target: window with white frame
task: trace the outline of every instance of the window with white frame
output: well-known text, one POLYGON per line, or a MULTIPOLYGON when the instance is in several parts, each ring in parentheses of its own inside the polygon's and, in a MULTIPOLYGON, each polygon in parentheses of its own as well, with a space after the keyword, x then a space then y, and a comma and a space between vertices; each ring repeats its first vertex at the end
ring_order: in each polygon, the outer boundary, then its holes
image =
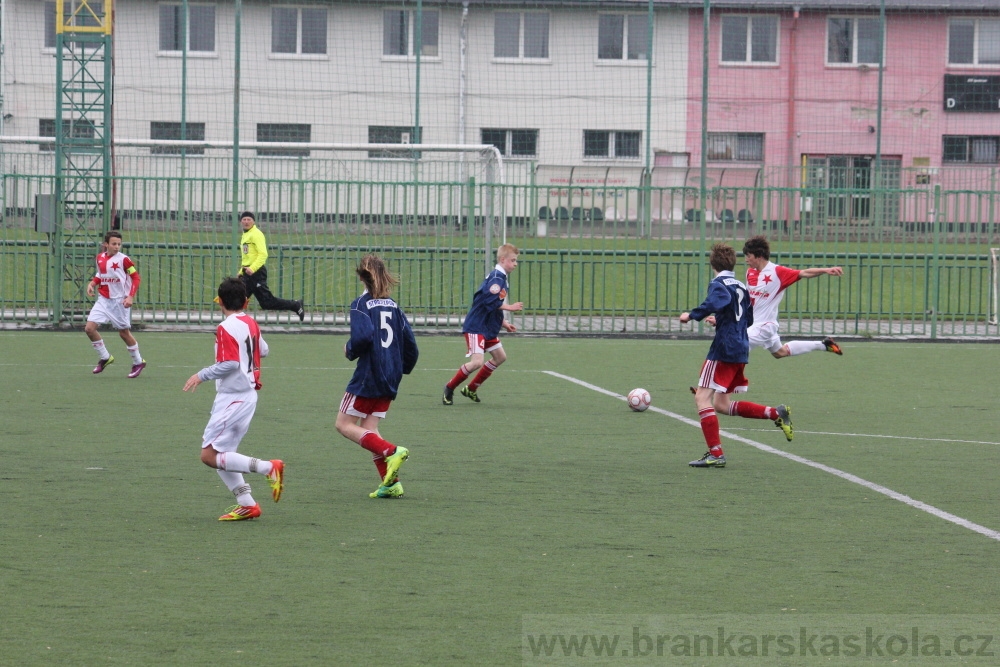
POLYGON ((827 23, 827 64, 843 65, 879 65, 881 61, 881 36, 878 19, 850 17, 829 17, 827 23))
MULTIPOLYGON (((104 12, 104 3, 83 4, 80 0, 64 0, 63 6, 64 16, 64 22, 69 25, 93 27, 100 26, 103 20, 104 12)), ((56 3, 52 1, 46 1, 44 9, 44 47, 49 49, 56 48, 56 3)), ((83 43, 84 48, 96 48, 96 45, 90 45, 83 43)), ((77 42, 70 41, 70 45, 76 46, 77 42)))
MULTIPOLYGON (((300 143, 309 143, 311 139, 311 124, 287 124, 259 123, 257 127, 256 138, 257 142, 300 143)), ((283 157, 308 157, 310 153, 309 149, 279 148, 275 149, 257 149, 257 156, 283 157)))
POLYGON ((1000 136, 954 136, 944 135, 943 140, 943 162, 952 163, 997 164, 1000 157, 1000 136))
MULTIPOLYGON (((216 9, 215 5, 196 5, 192 4, 188 6, 187 29, 187 48, 189 52, 215 52, 215 31, 216 9)), ((182 52, 184 48, 184 24, 183 5, 175 4, 159 4, 159 50, 163 52, 182 52)))
POLYGON ((750 162, 763 162, 764 156, 764 133, 709 132, 707 136, 707 151, 706 156, 708 160, 717 161, 750 162))
POLYGON ((600 14, 598 22, 598 60, 646 60, 649 52, 648 16, 644 14, 600 14))
POLYGON ((948 61, 950 65, 978 65, 991 66, 1000 65, 1000 19, 971 19, 953 19, 949 21, 949 56, 948 61))
POLYGON ((504 157, 513 158, 528 158, 537 156, 538 129, 510 129, 482 128, 481 133, 481 143, 496 146, 504 157))
POLYGON ((764 64, 773 64, 777 62, 778 20, 776 16, 758 16, 724 15, 721 20, 721 61, 725 63, 764 64))
POLYGON ((494 16, 494 58, 511 59, 549 59, 549 14, 545 12, 496 12, 494 16))
POLYGON ((327 8, 274 6, 272 10, 272 29, 271 54, 322 55, 327 54, 327 8))
MULTIPOLYGON (((205 123, 195 123, 187 122, 183 124, 179 122, 164 122, 152 121, 150 125, 150 138, 154 140, 171 140, 204 141, 205 137, 205 123)), ((179 155, 183 153, 187 155, 204 155, 205 149, 196 147, 164 146, 155 146, 150 148, 150 153, 156 155, 179 155)))
MULTIPOLYGON (((84 119, 63 119, 62 124, 63 137, 71 143, 73 139, 93 140, 95 136, 95 127, 92 121, 84 119)), ((56 119, 39 119, 39 137, 56 137, 56 119)), ((50 144, 39 144, 39 150, 43 152, 54 152, 56 148, 55 142, 50 144)))
POLYGON ((604 158, 631 159, 640 157, 641 132, 636 131, 584 130, 584 158, 604 158))
POLYGON ((415 57, 418 48, 422 57, 439 57, 439 13, 435 11, 424 11, 420 19, 420 43, 418 47, 417 42, 417 12, 412 10, 386 9, 383 13, 383 56, 396 56, 415 57))
MULTIPOLYGON (((415 133, 413 126, 368 126, 368 142, 376 144, 419 144, 421 139, 419 135, 422 134, 422 128, 417 128, 415 133)), ((369 158, 408 159, 418 159, 422 156, 420 151, 406 150, 377 150, 368 152, 369 158)))

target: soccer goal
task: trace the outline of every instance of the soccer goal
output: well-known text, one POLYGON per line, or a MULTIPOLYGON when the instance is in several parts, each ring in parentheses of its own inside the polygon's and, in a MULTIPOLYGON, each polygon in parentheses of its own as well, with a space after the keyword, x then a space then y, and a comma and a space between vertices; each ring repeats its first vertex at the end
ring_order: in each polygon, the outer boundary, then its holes
MULTIPOLYGON (((358 283, 352 269, 365 251, 382 253, 402 279, 402 296, 413 312, 450 322, 463 314, 470 294, 494 264, 496 249, 505 242, 512 189, 506 186, 504 159, 494 145, 369 143, 241 142, 235 149, 232 142, 131 139, 116 139, 111 146, 112 175, 103 191, 105 204, 70 222, 64 210, 59 245, 72 246, 80 258, 52 280, 69 276, 62 316, 78 319, 90 304, 81 291, 90 274, 104 226, 121 227, 130 251, 138 256, 145 284, 156 287, 154 317, 168 321, 189 321, 210 302, 219 277, 236 271, 239 211, 253 210, 268 239, 271 289, 315 304, 316 316, 324 322, 353 298, 358 283)), ((2 137, 5 173, 18 174, 19 186, 5 189, 6 224, 35 231, 37 196, 54 193, 55 159, 51 137, 2 137)))

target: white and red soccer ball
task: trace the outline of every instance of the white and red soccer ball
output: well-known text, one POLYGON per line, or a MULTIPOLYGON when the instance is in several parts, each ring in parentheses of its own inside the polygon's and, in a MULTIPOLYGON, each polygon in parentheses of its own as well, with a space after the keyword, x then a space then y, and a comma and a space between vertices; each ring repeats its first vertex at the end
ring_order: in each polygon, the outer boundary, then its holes
POLYGON ((646 410, 650 406, 651 400, 650 394, 647 390, 640 388, 636 388, 629 392, 627 398, 627 402, 630 409, 637 412, 641 412, 646 410))

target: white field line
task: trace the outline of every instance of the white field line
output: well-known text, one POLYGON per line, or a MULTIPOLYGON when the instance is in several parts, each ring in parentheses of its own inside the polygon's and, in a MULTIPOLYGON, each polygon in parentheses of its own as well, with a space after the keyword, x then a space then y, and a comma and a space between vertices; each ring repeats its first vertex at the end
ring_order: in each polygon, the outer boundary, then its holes
MULTIPOLYGON (((986 441, 974 441, 946 438, 926 438, 911 436, 903 436, 876 434, 858 433, 823 432, 802 430, 796 429, 795 433, 809 434, 814 435, 830 435, 844 437, 893 439, 917 441, 988 445, 1000 445, 998 442, 986 441)), ((769 432, 771 429, 743 428, 729 429, 735 431, 744 431, 769 432)))
MULTIPOLYGON (((914 508, 978 533, 996 541, 1000 541, 1000 531, 993 530, 952 514, 906 495, 843 471, 769 446, 750 439, 739 436, 727 431, 719 430, 722 435, 733 440, 746 444, 764 452, 777 455, 790 460, 822 471, 886 496, 914 508)), ((625 401, 625 396, 575 378, 552 371, 541 371, 544 373, 620 400, 625 401)), ((647 409, 656 412, 700 429, 700 423, 687 417, 652 406, 647 409)))

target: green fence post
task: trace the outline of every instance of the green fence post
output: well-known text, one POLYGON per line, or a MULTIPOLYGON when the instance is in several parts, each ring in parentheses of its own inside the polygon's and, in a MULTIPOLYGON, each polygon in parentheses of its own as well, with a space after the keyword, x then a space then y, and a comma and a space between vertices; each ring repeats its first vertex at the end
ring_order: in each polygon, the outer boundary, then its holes
POLYGON ((933 223, 934 227, 933 238, 933 268, 932 285, 933 293, 931 323, 931 340, 935 339, 937 331, 937 322, 939 306, 940 284, 940 259, 939 252, 941 191, 941 184, 936 184, 934 188, 934 219, 933 223))

